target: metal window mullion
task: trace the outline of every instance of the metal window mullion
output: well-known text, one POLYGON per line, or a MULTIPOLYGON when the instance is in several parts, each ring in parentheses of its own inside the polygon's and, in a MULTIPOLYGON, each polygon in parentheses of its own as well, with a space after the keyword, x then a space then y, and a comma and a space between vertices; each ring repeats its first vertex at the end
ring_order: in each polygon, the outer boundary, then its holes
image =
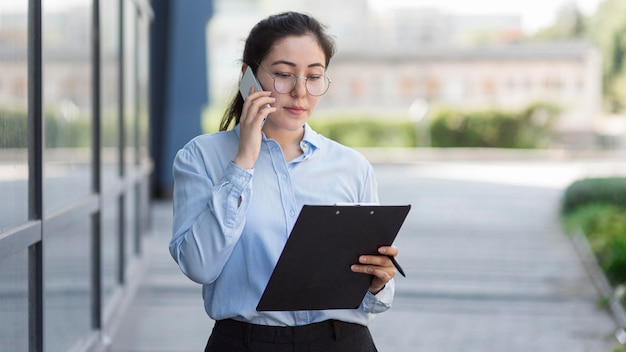
POLYGON ((124 38, 125 24, 125 12, 124 8, 125 4, 125 0, 119 0, 119 15, 120 20, 119 24, 118 41, 119 48, 118 53, 118 59, 119 63, 118 68, 118 83, 119 87, 118 92, 118 127, 119 137, 118 142, 119 164, 119 171, 118 175, 121 177, 125 177, 125 155, 124 151, 126 142, 125 137, 124 110, 125 111, 125 62, 125 42, 124 38))
MULTIPOLYGON (((136 7, 133 22, 134 49, 133 54, 134 73, 133 78, 135 92, 134 93, 134 155, 135 153, 134 167, 136 171, 139 169, 140 161, 140 106, 141 96, 140 91, 139 56, 139 33, 140 9, 136 7)), ((135 255, 141 255, 141 243, 140 202, 141 198, 138 190, 139 182, 136 182, 133 190, 134 194, 133 214, 135 218, 133 238, 134 236, 134 251, 135 255)))
MULTIPOLYGON (((122 180, 122 184, 126 175, 124 150, 125 148, 125 128, 124 121, 125 99, 125 64, 124 60, 125 50, 125 42, 124 38, 125 26, 125 0, 118 0, 119 6, 119 16, 120 20, 119 24, 118 41, 118 102, 118 131, 119 135, 118 142, 118 175, 122 180)), ((118 279, 118 283, 123 285, 125 282, 125 272, 126 268, 125 253, 125 225, 124 196, 125 188, 122 188, 122 193, 118 198, 118 279)))
MULTIPOLYGON (((42 9, 41 0, 29 0, 28 7, 28 152, 29 173, 28 190, 28 202, 29 220, 43 220, 43 130, 42 107, 43 103, 42 90, 42 9)), ((42 239, 29 247, 28 252, 28 278, 29 286, 28 290, 29 322, 29 352, 40 352, 44 351, 43 294, 43 250, 42 239)), ((40 234, 43 240, 43 223, 40 234)))
MULTIPOLYGON (((92 123, 92 192, 95 194, 101 194, 101 111, 100 88, 101 84, 100 35, 100 0, 93 0, 92 5, 92 49, 92 123)), ((101 270, 102 266, 101 259, 101 230, 100 221, 102 208, 100 200, 98 210, 91 216, 92 229, 91 254, 92 266, 91 275, 92 297, 91 303, 92 315, 92 328, 98 330, 102 328, 102 277, 101 270)))

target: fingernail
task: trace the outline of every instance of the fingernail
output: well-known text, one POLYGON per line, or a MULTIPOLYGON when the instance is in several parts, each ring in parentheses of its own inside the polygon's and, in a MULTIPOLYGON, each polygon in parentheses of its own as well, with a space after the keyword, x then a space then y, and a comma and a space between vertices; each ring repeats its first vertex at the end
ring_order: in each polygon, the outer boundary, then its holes
POLYGON ((379 252, 382 254, 385 254, 387 251, 387 249, 383 247, 379 248, 379 252))

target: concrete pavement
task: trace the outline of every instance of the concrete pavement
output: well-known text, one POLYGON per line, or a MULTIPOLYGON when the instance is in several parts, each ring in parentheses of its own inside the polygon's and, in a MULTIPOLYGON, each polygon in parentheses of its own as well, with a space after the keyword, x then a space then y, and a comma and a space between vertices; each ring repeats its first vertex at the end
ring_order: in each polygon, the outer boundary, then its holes
MULTIPOLYGON (((407 278, 398 277, 396 298, 392 310, 378 316, 370 328, 380 352, 425 351, 460 351, 607 352, 616 342, 613 335, 617 327, 608 311, 597 306, 599 295, 571 243, 559 226, 558 205, 563 188, 576 178, 624 171, 611 161, 600 164, 593 160, 581 162, 540 162, 524 160, 515 162, 419 162, 399 164, 375 164, 382 204, 412 204, 413 208, 395 244, 402 250, 398 259, 407 273, 407 278)), ((203 311, 200 287, 183 277, 167 251, 171 220, 171 202, 154 204, 154 232, 145 242, 144 274, 133 301, 112 337, 111 352, 181 352, 202 350, 213 324, 203 311)))

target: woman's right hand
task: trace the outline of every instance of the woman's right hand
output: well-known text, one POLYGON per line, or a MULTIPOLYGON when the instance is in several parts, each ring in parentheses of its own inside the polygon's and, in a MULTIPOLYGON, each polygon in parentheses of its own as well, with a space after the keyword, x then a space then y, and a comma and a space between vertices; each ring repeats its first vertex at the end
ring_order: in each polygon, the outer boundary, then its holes
POLYGON ((233 162, 240 167, 244 169, 252 169, 258 157, 260 151, 262 136, 261 132, 264 120, 268 114, 275 112, 277 109, 268 105, 275 102, 276 99, 270 96, 271 92, 267 91, 254 92, 254 87, 250 87, 250 93, 244 102, 242 113, 239 121, 240 129, 240 136, 238 152, 233 162))

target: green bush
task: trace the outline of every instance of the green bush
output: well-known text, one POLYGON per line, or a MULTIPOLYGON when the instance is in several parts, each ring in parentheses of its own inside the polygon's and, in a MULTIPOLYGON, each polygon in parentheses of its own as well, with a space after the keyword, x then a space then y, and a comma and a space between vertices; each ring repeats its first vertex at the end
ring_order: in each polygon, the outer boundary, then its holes
POLYGON ((26 111, 10 110, 1 109, 0 112, 0 148, 26 148, 28 143, 27 137, 28 133, 27 115, 26 111))
POLYGON ((567 230, 571 231, 575 228, 580 228, 588 240, 601 268, 612 285, 626 284, 626 177, 607 177, 605 178, 592 178, 582 179, 574 182, 565 190, 562 205, 563 220, 567 230))
POLYGON ((565 191, 563 199, 562 210, 564 214, 570 213, 579 207, 585 205, 592 203, 599 203, 610 204, 626 208, 626 177, 609 177, 605 178, 589 178, 576 181, 569 186, 565 191))
POLYGON ((565 224, 569 231, 576 227, 581 228, 585 235, 599 264, 609 281, 613 285, 626 284, 626 209, 612 204, 596 202, 578 206, 576 209, 566 215, 564 219, 565 224))
POLYGON ((478 111, 464 111, 449 109, 442 109, 434 113, 430 127, 432 145, 436 147, 487 147, 510 148, 537 148, 549 146, 553 123, 560 110, 557 106, 547 103, 535 103, 520 111, 508 111, 493 109, 478 111))
MULTIPOLYGON (((497 110, 466 112, 450 109, 443 109, 433 112, 428 130, 420 133, 428 133, 433 147, 488 147, 511 148, 536 148, 548 146, 552 135, 552 124, 560 110, 554 105, 546 103, 536 103, 518 111, 512 112, 497 110)), ((419 139, 416 122, 412 121, 405 115, 380 116, 371 114, 361 115, 339 113, 325 114, 321 113, 309 120, 309 124, 318 132, 343 144, 353 147, 413 147, 430 143, 419 139)), ((217 131, 224 108, 213 104, 205 109, 202 119, 203 131, 209 133, 217 131)))
MULTIPOLYGON (((49 109, 44 112, 44 132, 45 148, 65 147, 72 148, 90 146, 92 139, 91 118, 86 116, 81 116, 75 119, 69 120, 63 119, 49 109)), ((0 110, 0 148, 26 148, 28 144, 28 117, 26 111, 12 110, 4 108, 0 110)), ((118 146, 118 114, 116 110, 114 111, 104 111, 101 116, 101 141, 103 146, 118 146)), ((127 136, 132 130, 133 126, 126 126, 127 136)))
POLYGON ((311 127, 322 135, 346 145, 353 147, 412 147, 416 145, 415 123, 407 119, 361 118, 352 117, 340 118, 330 118, 314 118, 309 121, 311 127))

